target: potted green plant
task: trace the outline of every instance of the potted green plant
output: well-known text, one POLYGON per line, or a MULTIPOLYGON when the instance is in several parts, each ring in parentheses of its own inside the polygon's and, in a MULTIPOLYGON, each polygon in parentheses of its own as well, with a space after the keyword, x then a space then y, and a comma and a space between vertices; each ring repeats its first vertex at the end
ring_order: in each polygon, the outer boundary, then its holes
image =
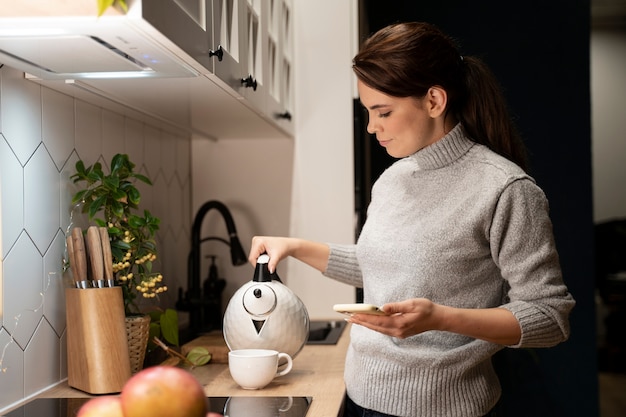
MULTIPOLYGON (((75 168, 76 172, 70 177, 74 183, 84 183, 85 187, 73 196, 72 202, 82 204, 82 212, 87 214, 89 219, 99 226, 107 228, 110 238, 115 283, 122 288, 126 318, 144 314, 140 309, 139 300, 154 298, 167 290, 162 274, 151 269, 157 256, 155 235, 161 221, 146 210, 139 214, 140 193, 134 184, 138 181, 151 185, 149 178, 134 171, 135 165, 126 154, 116 154, 111 161, 109 174, 105 173, 100 162, 87 167, 82 160, 77 161, 75 168)), ((173 309, 158 309, 150 312, 150 333, 147 339, 151 340, 156 336, 175 346, 179 345, 177 312, 173 309)), ((150 343, 148 349, 152 349, 156 346, 150 343)))

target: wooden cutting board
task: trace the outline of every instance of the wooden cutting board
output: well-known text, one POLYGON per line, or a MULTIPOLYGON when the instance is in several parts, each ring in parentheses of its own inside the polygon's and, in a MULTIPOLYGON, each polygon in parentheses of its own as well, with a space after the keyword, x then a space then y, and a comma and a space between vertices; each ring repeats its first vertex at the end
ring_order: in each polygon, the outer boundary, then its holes
POLYGON ((208 363, 221 364, 228 364, 228 355, 229 349, 223 337, 223 333, 220 331, 214 331, 207 334, 200 336, 192 341, 182 346, 181 350, 181 354, 185 356, 188 354, 190 350, 196 347, 203 347, 207 349, 211 355, 211 361, 208 363))

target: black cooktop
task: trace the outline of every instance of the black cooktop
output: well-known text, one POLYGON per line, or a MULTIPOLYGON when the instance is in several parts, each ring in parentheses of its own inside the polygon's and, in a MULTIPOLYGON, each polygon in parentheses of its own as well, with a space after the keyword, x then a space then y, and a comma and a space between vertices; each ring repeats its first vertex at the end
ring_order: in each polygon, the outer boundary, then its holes
MULTIPOLYGON (((308 397, 209 397, 210 411, 222 414, 226 417, 305 417, 312 399, 308 397)), ((7 414, 3 417, 75 417, 79 409, 90 398, 39 398, 29 402, 7 414)))

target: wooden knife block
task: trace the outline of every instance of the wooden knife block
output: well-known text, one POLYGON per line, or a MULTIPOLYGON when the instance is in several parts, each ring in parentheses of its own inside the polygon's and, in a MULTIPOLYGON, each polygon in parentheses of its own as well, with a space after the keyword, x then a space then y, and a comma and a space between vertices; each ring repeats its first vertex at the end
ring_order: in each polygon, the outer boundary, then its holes
POLYGON ((131 372, 121 287, 89 289, 66 288, 66 295, 68 385, 91 394, 120 393, 124 385, 131 376, 131 372))

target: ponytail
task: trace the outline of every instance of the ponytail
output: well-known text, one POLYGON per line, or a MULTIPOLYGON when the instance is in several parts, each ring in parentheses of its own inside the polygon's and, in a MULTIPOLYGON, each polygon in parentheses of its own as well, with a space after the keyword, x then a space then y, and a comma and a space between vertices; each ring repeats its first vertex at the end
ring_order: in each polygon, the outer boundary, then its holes
POLYGON ((462 57, 465 70, 465 94, 456 116, 461 122, 468 136, 473 140, 486 146, 517 164, 523 169, 527 170, 527 153, 520 136, 511 120, 505 99, 500 86, 492 72, 482 60, 474 57, 462 57))

